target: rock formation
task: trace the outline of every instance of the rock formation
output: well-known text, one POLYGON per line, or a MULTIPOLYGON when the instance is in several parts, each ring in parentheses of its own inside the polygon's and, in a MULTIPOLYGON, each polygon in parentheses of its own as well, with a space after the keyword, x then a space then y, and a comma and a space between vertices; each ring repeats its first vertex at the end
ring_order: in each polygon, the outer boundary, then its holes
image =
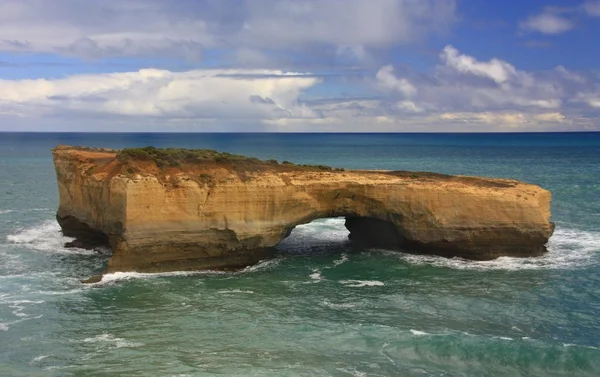
POLYGON ((254 263, 263 258, 298 225, 320 218, 345 216, 351 240, 368 246, 447 256, 457 256, 477 260, 488 260, 503 256, 538 256, 546 251, 545 245, 554 230, 550 220, 550 193, 538 186, 512 180, 443 175, 431 173, 388 171, 347 171, 320 166, 299 166, 287 162, 265 161, 206 150, 157 149, 153 148, 114 150, 59 146, 53 152, 60 197, 57 218, 64 234, 77 239, 70 245, 91 247, 108 244, 113 252, 106 272, 125 271, 151 272, 177 270, 240 268, 254 263))

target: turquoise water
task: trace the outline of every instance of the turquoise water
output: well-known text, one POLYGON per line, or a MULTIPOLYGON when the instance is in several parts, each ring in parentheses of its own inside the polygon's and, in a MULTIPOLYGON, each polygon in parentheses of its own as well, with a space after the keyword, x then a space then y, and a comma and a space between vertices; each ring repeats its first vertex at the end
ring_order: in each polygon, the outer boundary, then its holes
POLYGON ((520 376, 600 376, 600 134, 396 134, 390 135, 298 134, 0 134, 0 376, 520 376), (50 148, 59 143, 111 147, 147 145, 210 148, 260 157, 354 168, 413 170, 515 178, 541 185, 553 192, 552 210, 557 229, 549 244, 550 253, 540 258, 518 259, 502 258, 488 263, 410 255, 391 251, 358 249, 347 243, 343 219, 322 219, 298 227, 280 246, 279 256, 237 273, 112 274, 93 286, 78 282, 102 270, 109 253, 62 248, 64 240, 54 219, 58 201, 50 148))

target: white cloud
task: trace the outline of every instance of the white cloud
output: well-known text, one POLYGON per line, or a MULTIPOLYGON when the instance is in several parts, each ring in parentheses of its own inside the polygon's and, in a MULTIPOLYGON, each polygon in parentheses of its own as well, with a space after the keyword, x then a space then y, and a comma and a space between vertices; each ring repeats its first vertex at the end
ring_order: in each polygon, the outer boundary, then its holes
POLYGON ((274 1, 247 1, 249 14, 244 23, 244 29, 238 37, 247 43, 262 43, 266 46, 295 43, 302 44, 309 42, 327 43, 338 46, 382 46, 408 42, 425 34, 433 32, 443 32, 456 21, 456 5, 454 0, 379 0, 375 3, 371 0, 278 0, 274 1))
POLYGON ((258 131, 466 131, 564 130, 600 129, 597 112, 600 107, 600 88, 596 84, 597 78, 584 72, 572 72, 561 66, 545 72, 526 72, 499 58, 484 61, 463 53, 448 45, 440 55, 440 64, 429 74, 385 65, 372 74, 370 81, 359 83, 380 92, 371 98, 341 99, 330 98, 316 99, 310 96, 321 91, 317 86, 330 78, 315 76, 305 72, 283 72, 279 70, 249 69, 216 69, 179 72, 153 69, 119 73, 75 75, 63 78, 30 80, 0 80, 0 126, 18 130, 35 129, 116 130, 185 130, 226 131, 235 130, 258 131))
POLYGON ((407 79, 403 78, 397 78, 394 74, 394 69, 392 65, 388 65, 383 67, 377 72, 376 77, 379 84, 384 88, 397 91, 406 97, 410 97, 416 94, 417 90, 407 79))
MULTIPOLYGON (((391 66, 383 66, 376 75, 375 83, 386 93, 390 88, 396 88, 395 95, 388 101, 396 101, 388 106, 379 105, 377 113, 372 112, 374 116, 386 115, 390 118, 405 117, 399 124, 405 125, 407 118, 414 122, 418 119, 435 124, 437 130, 441 129, 443 124, 461 128, 479 126, 484 129, 501 129, 505 128, 534 130, 549 129, 568 129, 581 125, 585 115, 594 109, 595 105, 600 105, 600 88, 596 88, 593 77, 569 71, 561 65, 550 71, 538 72, 527 72, 518 69, 511 64, 498 58, 482 61, 461 52, 452 46, 446 46, 440 54, 440 63, 437 67, 434 76, 425 76, 408 71, 398 76, 391 66), (409 102, 403 89, 403 83, 409 83, 413 89, 409 102)), ((599 127, 596 121, 591 121, 593 127, 599 127)))
POLYGON ((163 70, 145 69, 136 72, 84 75, 76 75, 62 79, 46 80, 0 80, 0 111, 11 111, 24 117, 61 116, 92 116, 96 114, 119 117, 148 117, 178 119, 219 119, 224 122, 228 119, 257 119, 314 116, 313 112, 298 102, 298 97, 303 90, 317 84, 319 79, 309 76, 277 71, 251 70, 197 70, 185 72, 172 72, 163 70))
POLYGON ((560 34, 574 28, 574 23, 568 19, 558 14, 557 14, 547 10, 539 14, 531 17, 521 23, 520 26, 523 30, 538 32, 544 34, 560 34))
POLYGON ((116 56, 167 56, 198 60, 206 48, 217 47, 240 49, 240 58, 254 60, 262 58, 256 56, 255 49, 310 50, 314 55, 326 45, 328 51, 347 48, 358 54, 365 54, 365 49, 408 43, 434 33, 443 33, 457 20, 455 0, 379 0, 375 3, 371 0, 222 0, 216 1, 122 0, 3 0, 0 4, 0 51, 57 53, 92 59, 116 56))
POLYGON ((481 62, 470 56, 462 54, 455 48, 451 46, 446 46, 443 50, 440 56, 447 66, 461 73, 470 74, 491 79, 498 84, 502 84, 519 76, 523 79, 528 79, 527 75, 520 73, 518 74, 516 69, 510 64, 495 58, 492 59, 488 62, 481 62))
POLYGON ((586 13, 591 16, 596 17, 600 17, 600 0, 588 0, 583 4, 583 8, 586 13))
POLYGON ((551 123, 562 123, 566 122, 566 117, 560 113, 550 113, 530 114, 519 112, 470 112, 466 113, 444 113, 440 115, 440 119, 447 120, 469 122, 481 122, 492 125, 498 125, 512 128, 521 127, 524 125, 535 125, 540 122, 551 123))

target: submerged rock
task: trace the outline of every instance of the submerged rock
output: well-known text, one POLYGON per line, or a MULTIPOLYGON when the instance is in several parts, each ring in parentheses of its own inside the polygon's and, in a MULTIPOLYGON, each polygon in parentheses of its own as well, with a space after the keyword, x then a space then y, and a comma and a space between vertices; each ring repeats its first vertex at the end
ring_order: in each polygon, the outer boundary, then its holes
POLYGON ((154 272, 205 269, 234 269, 253 264, 271 254, 274 247, 298 225, 320 218, 344 216, 353 241, 369 246, 481 260, 488 260, 503 256, 538 256, 546 251, 545 245, 554 228, 550 220, 550 193, 538 186, 512 180, 445 175, 432 173, 389 171, 348 171, 321 166, 296 165, 286 162, 266 161, 207 150, 160 149, 150 148, 114 150, 59 146, 53 150, 60 197, 57 219, 65 235, 77 238, 73 245, 95 247, 102 244, 110 246, 113 252, 106 272, 125 271, 154 272))

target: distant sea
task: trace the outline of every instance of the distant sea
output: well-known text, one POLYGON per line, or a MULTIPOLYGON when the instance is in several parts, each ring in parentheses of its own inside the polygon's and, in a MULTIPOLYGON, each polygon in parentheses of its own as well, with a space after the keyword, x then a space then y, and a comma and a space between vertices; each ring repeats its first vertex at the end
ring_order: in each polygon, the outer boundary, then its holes
POLYGON ((0 133, 0 376, 502 376, 600 376, 600 133, 470 134, 262 134, 0 133), (100 284, 84 285, 79 280, 101 272, 109 253, 62 248, 64 241, 54 217, 59 202, 50 149, 58 144, 120 148, 138 146, 208 148, 281 161, 325 164, 344 168, 409 170, 513 178, 540 185, 553 193, 552 210, 556 228, 545 257, 524 259, 502 258, 488 262, 411 255, 392 251, 359 249, 349 246, 342 218, 321 219, 298 227, 279 245, 280 255, 236 273, 201 272, 157 274, 119 273, 106 276, 100 284))

